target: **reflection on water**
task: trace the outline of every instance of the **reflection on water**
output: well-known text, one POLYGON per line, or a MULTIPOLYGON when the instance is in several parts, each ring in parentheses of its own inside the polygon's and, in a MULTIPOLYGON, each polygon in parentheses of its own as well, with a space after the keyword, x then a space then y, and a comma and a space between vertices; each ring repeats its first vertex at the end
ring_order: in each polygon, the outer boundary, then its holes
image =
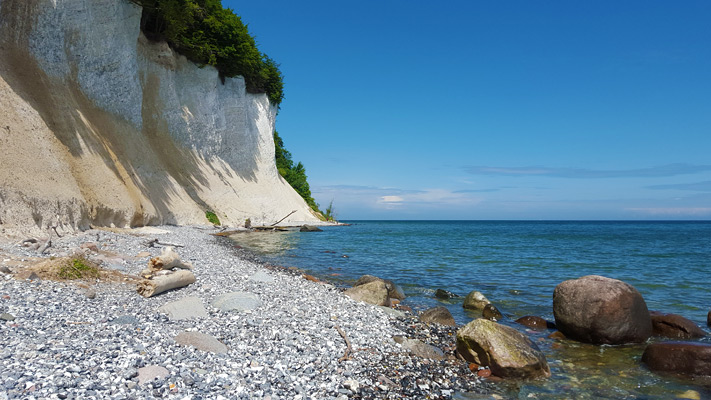
POLYGON ((290 231, 244 232, 238 232, 228 237, 239 245, 248 249, 262 256, 278 257, 283 256, 289 251, 298 248, 301 236, 295 231, 290 231))

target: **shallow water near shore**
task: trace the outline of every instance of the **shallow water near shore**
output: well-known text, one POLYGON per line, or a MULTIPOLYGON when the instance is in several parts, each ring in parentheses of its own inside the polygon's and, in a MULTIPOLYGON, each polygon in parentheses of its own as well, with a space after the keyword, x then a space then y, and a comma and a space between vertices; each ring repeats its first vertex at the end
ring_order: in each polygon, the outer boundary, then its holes
MULTIPOLYGON (((433 298, 434 290, 442 288, 463 296, 473 289, 483 292, 511 322, 524 315, 536 315, 552 320, 552 293, 556 285, 564 280, 594 274, 620 279, 635 286, 645 298, 649 309, 681 314, 706 329, 706 316, 711 306, 708 273, 711 268, 711 222, 597 222, 437 221, 351 221, 354 225, 341 227, 325 227, 322 233, 305 233, 295 232, 238 234, 231 237, 237 243, 258 253, 267 261, 286 266, 296 266, 337 284, 349 285, 365 273, 395 281, 403 287, 409 298, 404 302, 417 310, 439 305, 447 306, 459 324, 465 324, 478 315, 462 310, 460 298, 447 303, 433 298)), ((513 398, 674 398, 689 390, 697 391, 703 399, 711 396, 710 387, 702 382, 679 381, 649 373, 639 362, 644 346, 591 346, 568 341, 555 341, 546 337, 551 331, 529 332, 547 356, 553 375, 551 379, 524 383, 502 383, 513 398)))

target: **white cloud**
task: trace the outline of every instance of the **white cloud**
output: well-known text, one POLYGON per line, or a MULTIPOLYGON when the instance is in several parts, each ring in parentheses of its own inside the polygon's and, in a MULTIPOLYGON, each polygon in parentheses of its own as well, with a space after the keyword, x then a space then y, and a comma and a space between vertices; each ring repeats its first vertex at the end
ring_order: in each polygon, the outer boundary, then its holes
POLYGON ((391 195, 387 195, 389 196, 381 196, 379 202, 382 203, 400 203, 404 201, 403 197, 391 195))

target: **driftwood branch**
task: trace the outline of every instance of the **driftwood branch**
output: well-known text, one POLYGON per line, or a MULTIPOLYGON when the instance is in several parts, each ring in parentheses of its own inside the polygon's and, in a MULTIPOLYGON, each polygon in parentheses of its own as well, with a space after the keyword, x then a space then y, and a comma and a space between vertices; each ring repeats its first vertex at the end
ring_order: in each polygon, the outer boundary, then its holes
POLYGON ((180 247, 185 247, 184 245, 176 244, 172 243, 162 242, 158 239, 157 238, 155 239, 151 239, 144 244, 148 247, 155 247, 155 245, 177 247, 182 248, 180 247))
POLYGON ((178 254, 174 251, 172 247, 168 246, 168 247, 163 248, 161 255, 150 259, 148 265, 151 271, 166 270, 171 270, 172 268, 193 270, 192 264, 182 260, 178 254))
POLYGON ((296 210, 294 210, 292 211, 281 219, 270 226, 275 226, 296 212, 298 211, 296 210))
POLYGON ((334 327, 345 341, 347 347, 344 354, 338 361, 340 362, 351 359, 352 349, 351 343, 345 333, 338 325, 334 325, 334 327))
POLYGON ((179 270, 167 275, 156 276, 151 279, 142 279, 137 285, 137 292, 144 297, 150 297, 172 289, 183 287, 193 283, 197 280, 194 275, 190 270, 179 270))

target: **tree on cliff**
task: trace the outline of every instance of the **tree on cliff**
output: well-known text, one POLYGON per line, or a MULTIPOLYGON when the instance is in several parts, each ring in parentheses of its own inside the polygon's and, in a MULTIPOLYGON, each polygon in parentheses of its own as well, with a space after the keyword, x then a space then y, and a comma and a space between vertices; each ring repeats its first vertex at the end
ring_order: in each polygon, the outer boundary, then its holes
POLYGON ((272 104, 279 105, 283 98, 283 78, 276 62, 258 50, 255 39, 251 36, 239 17, 231 9, 222 7, 221 0, 128 0, 143 7, 141 29, 150 40, 164 40, 176 51, 199 65, 210 65, 216 68, 222 78, 240 75, 244 77, 247 91, 251 93, 266 93, 272 104))
POLYGON ((312 197, 304 166, 300 161, 295 166, 290 152, 284 148, 284 144, 282 139, 276 131, 274 131, 275 155, 277 168, 281 176, 286 180, 314 211, 321 213, 318 205, 312 197))

